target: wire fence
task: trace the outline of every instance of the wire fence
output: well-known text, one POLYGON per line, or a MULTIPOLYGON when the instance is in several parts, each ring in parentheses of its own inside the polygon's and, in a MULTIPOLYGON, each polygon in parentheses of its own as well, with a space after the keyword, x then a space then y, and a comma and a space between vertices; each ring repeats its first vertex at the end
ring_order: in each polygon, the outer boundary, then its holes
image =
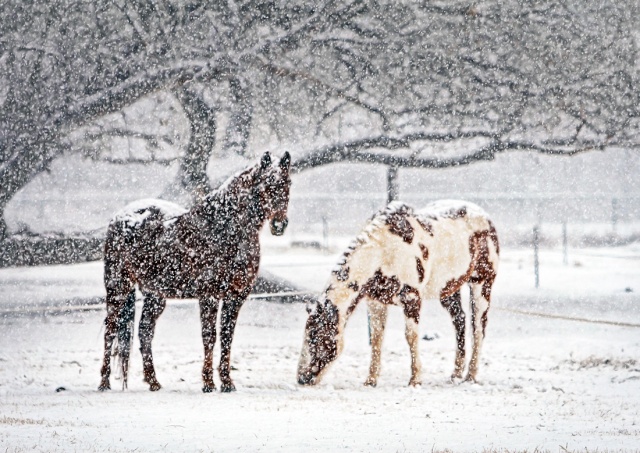
MULTIPOLYGON (((105 310, 104 301, 101 300, 90 303, 83 303, 76 305, 53 306, 43 307, 16 307, 0 309, 0 317, 15 316, 32 316, 63 315, 75 312, 92 311, 101 311, 105 310)), ((630 328, 640 328, 640 324, 626 321, 615 321, 572 316, 549 313, 537 311, 525 310, 497 306, 492 309, 496 310, 524 316, 585 323, 605 325, 630 328)), ((249 300, 277 300, 280 298, 288 298, 300 296, 309 296, 311 293, 304 291, 290 291, 288 292, 253 294, 248 297, 249 300)), ((171 300, 172 305, 196 305, 197 299, 185 299, 183 300, 171 300)), ((135 303, 138 307, 142 306, 143 302, 139 300, 135 303)))
MULTIPOLYGON (((423 194, 408 193, 400 195, 400 199, 418 208, 438 199, 462 199, 476 203, 485 209, 496 224, 506 245, 525 245, 533 243, 533 227, 538 226, 540 246, 556 245, 563 241, 568 241, 568 245, 607 245, 620 240, 640 239, 640 195, 532 194, 521 193, 499 194, 492 193, 423 194)), ((326 235, 353 235, 360 229, 370 216, 386 204, 386 193, 361 193, 327 194, 293 194, 290 209, 290 224, 293 231, 302 235, 307 234, 326 241, 326 235)))
MULTIPOLYGON (((419 208, 437 199, 461 199, 473 202, 484 208, 495 222, 505 245, 531 245, 533 226, 539 226, 540 246, 557 245, 565 239, 573 246, 599 244, 606 245, 622 240, 640 239, 640 194, 570 194, 562 193, 542 194, 520 193, 400 193, 400 199, 419 208)), ((373 214, 386 205, 387 192, 367 193, 356 192, 334 193, 319 193, 293 193, 289 208, 290 229, 297 237, 310 237, 324 246, 333 236, 353 236, 373 214)), ((10 205, 7 212, 9 223, 15 229, 28 229, 38 232, 58 232, 87 233, 99 236, 106 232, 106 226, 113 213, 134 199, 115 199, 104 194, 91 192, 86 194, 77 194, 72 198, 47 196, 37 199, 19 199, 10 205)))

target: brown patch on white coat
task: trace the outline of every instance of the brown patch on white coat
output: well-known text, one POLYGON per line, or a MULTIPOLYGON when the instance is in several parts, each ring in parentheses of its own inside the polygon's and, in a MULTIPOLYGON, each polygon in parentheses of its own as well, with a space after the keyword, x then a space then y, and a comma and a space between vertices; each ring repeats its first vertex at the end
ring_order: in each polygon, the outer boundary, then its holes
POLYGON ((497 270, 499 246, 495 229, 485 213, 478 207, 470 203, 458 202, 439 202, 416 213, 407 205, 395 202, 374 217, 346 252, 322 297, 323 303, 312 306, 305 330, 305 337, 298 369, 299 384, 317 384, 342 350, 343 333, 348 318, 362 299, 367 299, 370 316, 372 353, 369 374, 365 384, 375 386, 380 372, 380 355, 388 305, 402 306, 406 321, 405 334, 411 353, 411 372, 410 385, 420 385, 420 362, 418 346, 418 325, 422 299, 439 297, 442 304, 450 313, 456 329, 458 350, 452 379, 461 377, 465 362, 464 343, 464 314, 460 301, 460 287, 466 283, 472 287, 472 324, 474 332, 474 345, 466 379, 475 380, 481 343, 485 333, 491 289, 497 270))

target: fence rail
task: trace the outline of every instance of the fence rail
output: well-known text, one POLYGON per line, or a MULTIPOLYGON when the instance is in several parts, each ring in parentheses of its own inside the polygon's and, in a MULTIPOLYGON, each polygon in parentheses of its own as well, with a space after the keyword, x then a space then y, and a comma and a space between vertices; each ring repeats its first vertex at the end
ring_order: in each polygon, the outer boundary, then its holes
MULTIPOLYGON (((595 224, 608 225, 614 233, 619 225, 640 223, 640 195, 575 194, 481 193, 458 193, 450 194, 432 193, 427 195, 412 193, 400 194, 400 199, 416 206, 422 206, 439 199, 464 199, 478 204, 487 210, 498 225, 524 225, 529 230, 532 225, 539 224, 595 224)), ((314 227, 318 230, 323 218, 327 220, 333 233, 351 233, 356 230, 375 212, 386 204, 386 193, 351 193, 339 194, 299 193, 292 196, 290 212, 291 224, 296 228, 314 227)))
MULTIPOLYGON (((400 193, 398 198, 419 207, 438 199, 464 199, 478 204, 487 210, 498 225, 527 225, 527 230, 533 224, 587 224, 591 223, 608 224, 614 232, 619 225, 640 222, 640 194, 585 194, 549 193, 535 194, 522 192, 512 193, 459 192, 455 193, 400 193)), ((8 206, 7 213, 9 224, 15 229, 17 223, 23 223, 36 232, 60 231, 69 232, 85 232, 104 229, 113 213, 133 199, 109 197, 105 195, 91 193, 74 195, 73 199, 52 196, 36 199, 17 199, 8 206)), ((312 232, 326 230, 333 234, 353 234, 375 212, 386 204, 388 193, 380 191, 373 193, 354 192, 342 193, 292 193, 290 208, 290 225, 295 230, 312 232)))

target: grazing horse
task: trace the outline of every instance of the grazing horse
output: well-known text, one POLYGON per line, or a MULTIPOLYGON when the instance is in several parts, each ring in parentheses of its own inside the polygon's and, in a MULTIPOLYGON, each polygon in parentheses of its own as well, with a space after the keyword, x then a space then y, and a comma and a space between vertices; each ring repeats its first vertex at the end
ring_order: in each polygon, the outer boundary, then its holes
POLYGON ((308 307, 309 315, 298 370, 298 382, 303 385, 315 385, 342 351, 344 331, 348 318, 362 299, 367 299, 370 317, 372 357, 366 385, 375 386, 380 372, 380 353, 389 305, 398 305, 403 309, 406 323, 405 334, 411 353, 411 378, 408 385, 421 385, 418 324, 422 300, 436 297, 452 316, 457 338, 457 350, 452 380, 462 378, 465 361, 465 314, 461 305, 461 288, 466 282, 471 288, 471 321, 474 342, 466 379, 475 381, 478 368, 480 347, 485 334, 492 285, 496 276, 499 251, 497 233, 492 223, 482 209, 472 203, 456 201, 439 201, 417 211, 403 203, 393 202, 373 217, 362 232, 349 247, 332 273, 330 281, 320 300, 308 307))
POLYGON ((291 180, 289 175, 290 155, 285 153, 278 165, 272 166, 269 153, 264 153, 260 163, 243 171, 231 178, 188 211, 171 203, 155 200, 133 203, 115 216, 108 228, 105 250, 105 276, 107 315, 105 321, 104 353, 99 390, 109 390, 110 360, 112 346, 117 336, 124 388, 126 384, 135 302, 135 284, 144 296, 139 332, 145 381, 153 392, 160 389, 153 363, 151 345, 157 320, 164 310, 167 298, 199 298, 202 335, 204 347, 203 390, 206 394, 216 389, 213 379, 213 350, 216 339, 216 320, 219 303, 222 303, 220 342, 221 350, 219 372, 222 392, 234 391, 235 387, 230 376, 230 350, 239 310, 250 293, 257 275, 260 258, 259 234, 264 223, 269 221, 272 235, 283 235, 288 222, 287 213, 291 180))

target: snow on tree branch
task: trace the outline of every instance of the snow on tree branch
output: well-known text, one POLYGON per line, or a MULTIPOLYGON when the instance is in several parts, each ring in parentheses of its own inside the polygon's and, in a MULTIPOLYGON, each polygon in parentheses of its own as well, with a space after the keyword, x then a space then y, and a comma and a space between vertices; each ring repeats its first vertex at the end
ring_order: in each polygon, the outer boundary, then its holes
POLYGON ((483 133, 451 134, 438 134, 419 133, 398 137, 382 136, 347 142, 328 146, 312 151, 292 164, 292 172, 297 173, 316 167, 333 163, 347 162, 381 164, 399 168, 429 168, 433 169, 463 166, 477 162, 493 160, 497 154, 509 151, 533 151, 543 154, 561 156, 570 156, 590 151, 603 150, 609 145, 605 143, 593 143, 573 148, 546 147, 527 142, 511 141, 504 141, 490 134, 483 133), (400 156, 382 150, 395 150, 408 149, 413 143, 429 141, 441 143, 476 137, 490 138, 489 143, 476 149, 451 157, 430 157, 400 156))

